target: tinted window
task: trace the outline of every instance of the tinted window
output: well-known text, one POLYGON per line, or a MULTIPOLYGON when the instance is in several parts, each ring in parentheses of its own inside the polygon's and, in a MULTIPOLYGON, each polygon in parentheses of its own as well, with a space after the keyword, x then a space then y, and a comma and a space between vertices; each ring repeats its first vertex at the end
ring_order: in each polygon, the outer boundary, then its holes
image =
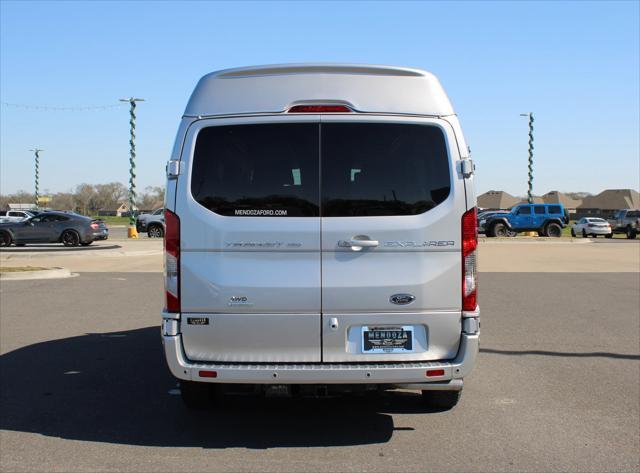
POLYGON ((632 211, 627 213, 627 217, 632 218, 636 218, 640 217, 640 211, 632 211))
POLYGON ((433 126, 398 124, 350 123, 330 123, 321 125, 322 146, 322 215, 328 217, 404 215, 420 214, 431 209, 445 200, 450 192, 450 182, 449 163, 445 140, 441 130, 433 126))
POLYGON ((545 208, 542 206, 537 206, 533 208, 535 209, 534 210, 535 214, 544 214, 545 212, 545 208))
POLYGON ((288 123, 209 127, 200 131, 197 138, 192 169, 191 192, 196 201, 205 207, 219 214, 229 216, 319 216, 319 129, 317 124, 288 123))
POLYGON ((549 206, 548 208, 549 210, 547 211, 551 214, 561 214, 562 212, 560 206, 549 206))
POLYGON ((531 207, 519 207, 517 211, 517 215, 531 215, 531 207))

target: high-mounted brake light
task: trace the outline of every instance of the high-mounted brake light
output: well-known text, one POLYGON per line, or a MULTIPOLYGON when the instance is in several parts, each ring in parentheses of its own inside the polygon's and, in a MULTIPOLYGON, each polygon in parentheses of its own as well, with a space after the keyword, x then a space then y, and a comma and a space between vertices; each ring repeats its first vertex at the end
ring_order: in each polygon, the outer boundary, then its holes
POLYGON ((164 270, 165 276, 165 306, 167 311, 174 313, 180 312, 179 275, 180 251, 180 222, 178 216, 169 210, 165 210, 165 233, 164 238, 165 260, 164 270))
POLYGON ((462 221, 462 274, 462 311, 474 311, 477 306, 477 247, 478 243, 477 230, 477 208, 473 208, 463 214, 462 221))
POLYGON ((340 105, 298 105, 291 107, 288 111, 288 113, 349 113, 353 111, 353 110, 346 106, 340 105))

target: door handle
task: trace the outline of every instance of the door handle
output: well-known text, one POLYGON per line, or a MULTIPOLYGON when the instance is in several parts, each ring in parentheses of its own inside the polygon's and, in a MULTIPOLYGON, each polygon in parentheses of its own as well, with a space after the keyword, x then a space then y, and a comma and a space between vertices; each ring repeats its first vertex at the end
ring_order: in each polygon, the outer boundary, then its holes
POLYGON ((340 247, 350 247, 354 251, 360 251, 364 248, 370 248, 379 246, 379 240, 372 240, 367 236, 362 235, 358 235, 349 240, 339 240, 338 245, 340 247))

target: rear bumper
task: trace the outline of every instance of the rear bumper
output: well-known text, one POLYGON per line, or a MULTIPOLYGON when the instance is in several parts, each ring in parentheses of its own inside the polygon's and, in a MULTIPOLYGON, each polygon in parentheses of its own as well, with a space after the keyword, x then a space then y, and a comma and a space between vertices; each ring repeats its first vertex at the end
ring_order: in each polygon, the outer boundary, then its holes
POLYGON ((479 333, 471 335, 463 332, 458 353, 454 360, 430 362, 354 363, 260 363, 206 363, 192 362, 185 357, 180 335, 162 335, 166 360, 172 374, 178 379, 203 382, 238 384, 376 384, 391 385, 408 389, 444 389, 457 390, 462 389, 462 379, 474 368, 479 348, 479 333), (444 374, 440 376, 427 377, 426 372, 432 370, 443 370, 444 374), (216 378, 200 376, 200 370, 215 371, 216 378))

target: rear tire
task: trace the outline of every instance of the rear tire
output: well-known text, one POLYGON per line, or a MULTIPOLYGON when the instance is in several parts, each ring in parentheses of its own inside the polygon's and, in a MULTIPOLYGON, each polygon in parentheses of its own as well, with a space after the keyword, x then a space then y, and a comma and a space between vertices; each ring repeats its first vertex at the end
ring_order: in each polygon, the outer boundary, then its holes
POLYGON ((613 238, 613 233, 608 233, 610 234, 605 235, 605 239, 606 238, 610 239, 613 238))
POLYGON ((561 237, 562 233, 562 227, 558 224, 553 222, 548 224, 547 225, 545 229, 545 233, 547 237, 552 237, 554 238, 561 237))
POLYGON ((583 228, 582 232, 582 236, 583 238, 587 238, 588 236, 585 230, 583 228))
POLYGON ((181 397, 186 407, 190 409, 199 410, 205 409, 210 406, 212 388, 208 383, 204 383, 189 381, 181 381, 180 384, 181 397))
POLYGON ((507 237, 508 235, 508 230, 505 224, 501 223, 497 222, 499 223, 495 223, 492 227, 492 233, 497 237, 507 237))
POLYGON ((147 233, 149 238, 162 238, 164 235, 164 228, 160 225, 154 225, 150 226, 147 233))
POLYGON ((438 390, 434 391, 430 390, 423 390, 422 393, 423 402, 427 407, 436 409, 449 410, 456 406, 461 397, 462 391, 442 391, 438 390))
POLYGON ((574 229, 572 227, 571 231, 571 235, 572 237, 576 237, 576 234, 574 229))
POLYGON ((64 246, 69 247, 76 247, 80 245, 80 238, 78 233, 73 230, 66 230, 62 235, 61 239, 64 246))
POLYGON ((12 241, 11 235, 7 232, 2 231, 4 232, 0 232, 0 247, 7 247, 11 245, 12 241))
POLYGON ((626 232, 626 238, 629 239, 635 239, 636 237, 636 233, 634 229, 630 227, 627 227, 626 232))

